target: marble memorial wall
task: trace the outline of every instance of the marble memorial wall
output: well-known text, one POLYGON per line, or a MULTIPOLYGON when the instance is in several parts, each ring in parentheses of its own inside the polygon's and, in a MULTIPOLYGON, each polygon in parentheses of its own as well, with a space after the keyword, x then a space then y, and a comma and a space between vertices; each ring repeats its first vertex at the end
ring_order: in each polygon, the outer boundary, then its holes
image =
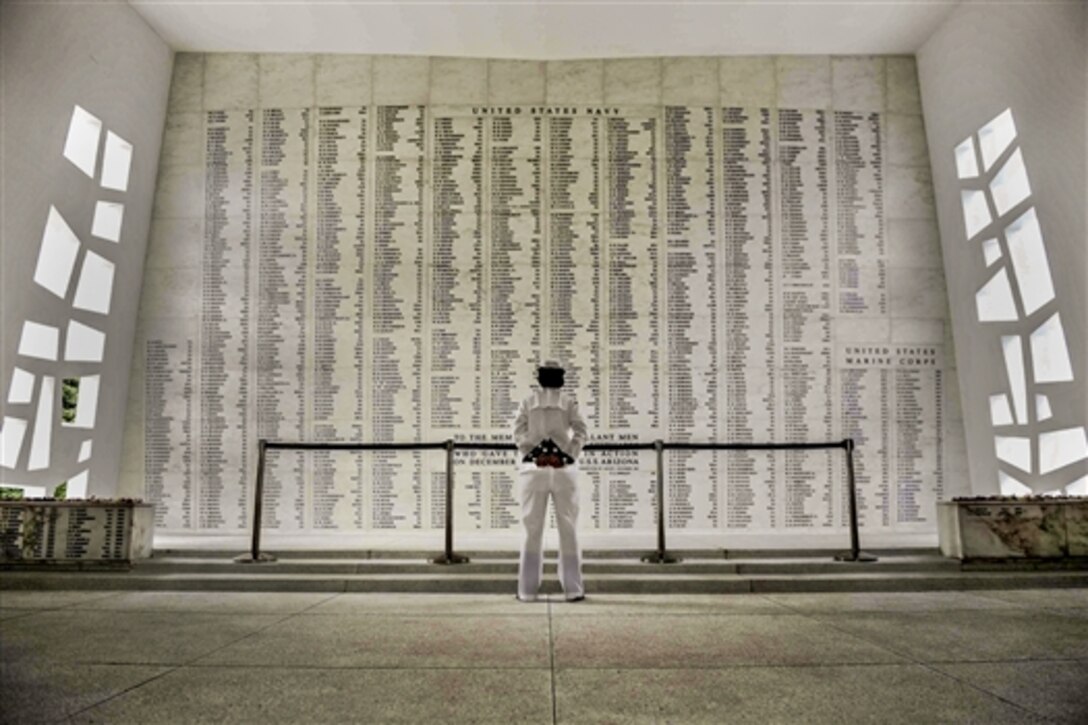
MULTIPOLYGON (((884 531, 935 531, 935 502, 952 494, 962 437, 936 228, 913 58, 709 58, 547 63, 346 56, 179 55, 175 70, 143 293, 126 440, 125 487, 153 499, 160 531, 238 532, 249 527, 257 439, 337 441, 508 441, 516 409, 542 357, 562 359, 596 441, 820 441, 856 438, 861 525, 884 531)), ((263 523, 272 532, 441 529, 445 455, 431 452, 276 452, 269 457, 263 523)), ((842 452, 670 452, 667 463, 668 526, 676 529, 751 532, 836 530, 846 524, 842 452)), ((590 453, 583 458, 583 526, 600 532, 654 527, 652 454, 590 453)), ((459 531, 518 529, 513 455, 473 451, 457 454, 456 520, 459 531)))

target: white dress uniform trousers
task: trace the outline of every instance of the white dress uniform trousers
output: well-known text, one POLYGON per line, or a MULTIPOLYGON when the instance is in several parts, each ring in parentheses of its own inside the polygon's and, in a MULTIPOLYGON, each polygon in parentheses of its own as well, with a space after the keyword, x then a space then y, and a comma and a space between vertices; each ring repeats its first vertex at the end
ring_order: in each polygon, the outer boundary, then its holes
MULTIPOLYGON (((555 509, 559 535, 559 575, 565 597, 571 599, 585 595, 581 567, 581 555, 577 539, 577 521, 579 509, 577 481, 578 462, 560 468, 538 467, 532 462, 520 463, 518 484, 525 534, 521 550, 518 586, 518 597, 524 600, 533 600, 537 595, 543 569, 543 537, 549 496, 555 509)), ((543 440, 550 438, 565 452, 577 461, 587 436, 586 424, 574 399, 555 388, 544 388, 535 392, 522 402, 515 425, 514 437, 521 459, 543 440)))

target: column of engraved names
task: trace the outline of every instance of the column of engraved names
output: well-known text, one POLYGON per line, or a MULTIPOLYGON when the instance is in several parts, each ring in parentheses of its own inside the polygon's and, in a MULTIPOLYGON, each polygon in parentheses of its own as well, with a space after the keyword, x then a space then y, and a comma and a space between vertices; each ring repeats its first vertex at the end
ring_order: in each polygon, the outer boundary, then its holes
POLYGON ((144 450, 145 498, 155 504, 155 528, 162 530, 187 530, 193 528, 193 468, 194 437, 192 423, 194 364, 194 343, 191 339, 177 342, 154 338, 147 340, 144 353, 144 450))
MULTIPOLYGON (((364 343, 362 326, 365 313, 365 274, 366 234, 368 108, 324 107, 316 109, 314 176, 315 190, 311 330, 313 336, 310 393, 310 439, 320 441, 363 441, 363 402, 367 390, 363 378, 364 343)), ((359 453, 316 451, 312 453, 310 525, 315 530, 357 530, 365 527, 363 456, 359 453)))
MULTIPOLYGON (((653 439, 661 436, 663 395, 662 360, 663 331, 660 316, 662 234, 660 226, 659 197, 660 152, 663 133, 656 109, 629 108, 606 119, 608 178, 606 200, 608 215, 605 227, 603 264, 607 282, 601 311, 605 321, 600 361, 607 408, 602 411, 603 436, 619 442, 653 439)), ((607 529, 652 528, 657 513, 652 471, 640 464, 637 456, 612 455, 613 464, 601 468, 607 506, 607 529)))
POLYGON ((944 392, 943 355, 939 345, 895 345, 894 413, 896 525, 921 525, 932 521, 937 503, 943 496, 944 487, 943 474, 943 406, 944 392))
MULTIPOLYGON (((486 361, 490 371, 490 395, 486 401, 488 434, 508 441, 520 399, 526 392, 525 385, 532 380, 531 369, 542 343, 541 305, 543 224, 543 191, 544 119, 525 108, 496 109, 486 120, 489 165, 485 254, 485 274, 487 278, 486 361)), ((512 467, 490 467, 486 477, 490 501, 491 528, 516 527, 518 507, 513 493, 514 471, 512 467)))
MULTIPOLYGON (((306 388, 308 326, 307 288, 310 260, 307 228, 310 163, 310 109, 263 108, 261 114, 259 185, 257 349, 256 392, 256 413, 260 437, 272 440, 301 440, 305 437, 306 400, 312 392, 306 388)), ((265 474, 262 524, 269 529, 286 531, 306 528, 306 502, 307 454, 299 451, 281 451, 269 458, 265 474)))
POLYGON ((856 445, 854 454, 855 482, 859 525, 871 528, 891 526, 893 516, 890 466, 892 455, 892 387, 895 363, 894 346, 884 343, 841 344, 836 365, 840 391, 840 428, 842 436, 853 438, 856 445))
POLYGON ((835 111, 836 245, 838 284, 837 310, 839 314, 875 316, 886 316, 888 312, 887 287, 887 263, 884 232, 882 129, 881 114, 874 112, 835 111))
MULTIPOLYGON (((602 150, 602 122, 599 117, 590 115, 558 115, 548 118, 547 157, 548 202, 547 227, 548 253, 544 263, 548 268, 547 297, 549 326, 547 341, 549 356, 560 360, 567 370, 566 386, 577 398, 582 413, 591 429, 600 431, 601 372, 598 363, 600 355, 600 326, 599 321, 602 206, 602 188, 605 172, 602 150)), ((595 517, 601 497, 602 473, 592 454, 581 460, 585 498, 598 504, 587 518, 587 525, 595 530, 603 526, 599 516, 595 517)))
MULTIPOLYGON (((665 227, 667 246, 665 291, 668 368, 666 438, 678 441, 715 441, 719 439, 718 383, 719 267, 715 125, 715 115, 713 107, 668 107, 664 108, 665 184, 665 227)), ((677 451, 668 458, 668 525, 672 528, 710 529, 719 525, 718 454, 699 451, 677 451)))
MULTIPOLYGON (((432 109, 431 178, 432 208, 427 287, 429 349, 424 380, 429 387, 427 439, 462 438, 465 430, 478 431, 482 426, 483 369, 481 364, 482 342, 483 282, 482 278, 483 210, 484 118, 465 109, 432 109)), ((483 458, 460 454, 457 459, 455 527, 459 530, 487 528, 484 482, 486 468, 476 464, 483 458)), ((430 500, 428 527, 441 528, 444 522, 445 468, 437 455, 428 476, 430 500)))
MULTIPOLYGON (((424 107, 415 106, 379 106, 375 108, 373 269, 370 326, 370 387, 373 392, 369 425, 371 438, 376 441, 419 441, 423 422, 421 394, 422 360, 423 269, 424 107)), ((379 529, 419 528, 423 525, 422 460, 419 452, 379 452, 372 454, 372 526, 379 529)))
POLYGON ((199 368, 199 471, 196 518, 197 529, 222 531, 247 530, 250 524, 248 495, 250 476, 248 461, 252 443, 248 413, 250 397, 249 388, 250 291, 249 274, 251 259, 255 141, 253 110, 207 111, 205 133, 205 214, 201 266, 199 368))
MULTIPOLYGON (((786 441, 829 440, 832 434, 830 237, 829 220, 830 204, 827 111, 821 110, 782 109, 778 110, 778 140, 781 230, 782 388, 782 430, 786 441)), ((833 465, 830 453, 805 451, 786 451, 784 458, 784 526, 789 527, 828 527, 834 525, 833 465)))
MULTIPOLYGON (((727 107, 722 109, 722 224, 725 283, 722 305, 725 359, 722 371, 725 440, 738 443, 765 442, 777 439, 780 414, 777 393, 779 356, 776 321, 780 287, 775 261, 777 255, 774 234, 777 216, 773 201, 773 111, 768 108, 727 107)), ((725 456, 725 524, 728 529, 753 530, 774 528, 778 524, 776 484, 780 474, 779 455, 772 452, 733 452, 725 456)))

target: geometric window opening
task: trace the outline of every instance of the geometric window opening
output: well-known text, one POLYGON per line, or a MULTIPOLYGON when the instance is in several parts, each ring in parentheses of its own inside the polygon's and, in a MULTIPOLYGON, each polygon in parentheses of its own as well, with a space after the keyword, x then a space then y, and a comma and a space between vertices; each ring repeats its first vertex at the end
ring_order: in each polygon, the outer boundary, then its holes
POLYGON ((1074 378, 1063 329, 1059 314, 1057 312, 1031 333, 1030 341, 1035 383, 1068 382, 1074 378))
POLYGON ((64 378, 62 381, 62 399, 61 414, 62 422, 67 423, 71 423, 75 420, 79 394, 79 386, 80 380, 77 378, 64 378))
POLYGON ((979 175, 979 171, 977 159, 974 148, 973 140, 969 137, 955 148, 956 165, 958 178, 963 179, 975 178, 979 175))
POLYGON ((1071 496, 1088 496, 1088 476, 1084 476, 1068 485, 1066 489, 1067 494, 1071 496))
POLYGON ((1028 422, 1026 383, 1021 337, 1017 336, 1002 336, 1001 340, 1005 365, 1016 414, 1017 423, 1025 426, 1028 422))
POLYGON ((994 238, 983 240, 983 251, 985 263, 988 268, 995 262, 999 260, 1002 256, 1002 252, 998 240, 994 238))
POLYGON ((93 442, 91 438, 82 442, 78 455, 77 462, 83 462, 91 458, 93 442))
POLYGON ((102 201, 97 201, 91 231, 93 236, 115 242, 119 242, 124 209, 124 204, 102 201))
MULTIPOLYGON (((66 420, 61 424, 67 427, 89 429, 94 427, 99 392, 100 376, 82 376, 74 387, 74 391, 76 397, 74 415, 71 421, 66 420)), ((65 379, 65 390, 66 396, 70 388, 68 384, 70 379, 65 379)))
POLYGON ((29 404, 32 400, 33 390, 35 379, 35 375, 18 367, 15 367, 10 384, 7 400, 8 404, 29 404))
POLYGON ((976 294, 976 305, 979 322, 1006 321, 1016 321, 1019 317, 1014 301, 1006 269, 1002 267, 994 275, 976 294))
POLYGON ((988 171, 1000 156, 1016 137, 1017 133, 1010 108, 1000 114, 980 129, 979 134, 980 145, 984 167, 988 171))
POLYGON ((105 336, 102 332, 73 320, 69 322, 65 343, 64 359, 68 361, 91 362, 103 362, 105 336))
POLYGON ((66 295, 80 245, 78 238, 55 207, 50 206, 33 280, 38 284, 62 299, 66 295))
POLYGON ((89 251, 85 257, 73 304, 76 308, 104 314, 108 314, 112 292, 115 264, 93 252, 89 251))
POLYGON ((90 178, 94 177, 98 148, 102 127, 101 121, 76 104, 73 112, 65 144, 63 155, 90 178))
POLYGON ((18 354, 29 357, 52 361, 56 361, 58 348, 59 332, 57 328, 30 321, 25 321, 18 349, 18 354))
POLYGON ((976 190, 962 190, 961 195, 965 224, 966 235, 969 240, 990 224, 992 220, 984 192, 976 190))
POLYGON ((117 190, 122 192, 127 190, 128 181, 133 149, 132 145, 120 137, 111 132, 107 132, 101 180, 102 188, 117 190))
POLYGON ((1039 421, 1044 421, 1052 417, 1052 412, 1048 396, 1041 394, 1035 394, 1036 418, 1039 421))
POLYGON ((1017 479, 999 470, 999 484, 1001 496, 1011 496, 1032 495, 1033 491, 1017 479))
POLYGON ((50 464, 51 439, 53 426, 52 413, 54 405, 55 387, 53 376, 43 376, 42 386, 40 392, 28 464, 27 470, 38 470, 48 468, 50 464))
POLYGON ((27 426, 27 420, 5 416, 0 431, 0 466, 11 469, 15 467, 20 454, 27 426))
POLYGON ((1011 437, 995 436, 995 443, 996 454, 999 459, 1026 472, 1031 472, 1031 442, 1029 438, 1023 437, 1011 437))
POLYGON ((1021 202, 1029 197, 1031 192, 1021 152, 1018 147, 990 183, 990 188, 998 215, 1002 216, 1021 202))
POLYGON ((1039 439, 1040 474, 1046 474, 1081 460, 1088 458, 1088 437, 1083 426, 1041 433, 1039 439))
POLYGON ((1000 394, 991 395, 989 399, 990 403, 991 420, 994 427, 1014 424, 1013 423, 1012 413, 1009 405, 1007 396, 1002 393, 1000 394))
POLYGON ((87 492, 89 472, 86 470, 67 480, 65 499, 82 499, 86 498, 87 492))
POLYGON ((1011 258, 1023 301, 1026 315, 1030 315, 1054 298, 1055 294, 1043 241, 1035 209, 1033 206, 1009 226, 1005 231, 1011 258))

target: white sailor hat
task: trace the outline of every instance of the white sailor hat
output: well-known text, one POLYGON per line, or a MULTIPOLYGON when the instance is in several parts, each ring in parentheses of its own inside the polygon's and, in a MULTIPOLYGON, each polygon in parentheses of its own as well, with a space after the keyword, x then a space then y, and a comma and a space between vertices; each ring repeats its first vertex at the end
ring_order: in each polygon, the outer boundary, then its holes
POLYGON ((544 361, 538 366, 538 370, 549 369, 553 369, 564 370, 563 366, 560 362, 553 358, 554 359, 548 359, 544 361))

